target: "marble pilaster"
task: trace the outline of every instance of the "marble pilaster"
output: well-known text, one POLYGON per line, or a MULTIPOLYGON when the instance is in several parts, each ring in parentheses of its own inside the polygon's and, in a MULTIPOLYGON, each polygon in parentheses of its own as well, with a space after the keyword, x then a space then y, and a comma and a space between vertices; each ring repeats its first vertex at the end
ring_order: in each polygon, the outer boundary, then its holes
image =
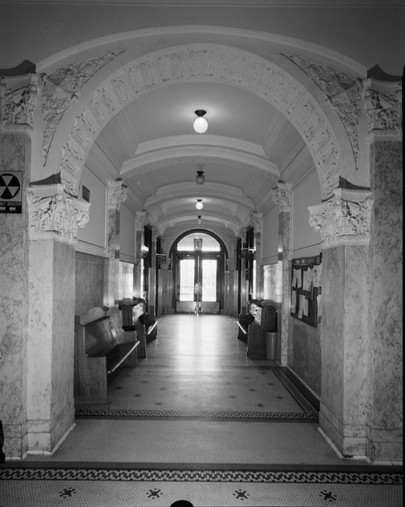
POLYGON ((366 455, 367 445, 367 420, 369 385, 370 380, 368 311, 370 284, 370 259, 369 248, 372 201, 370 190, 336 189, 329 200, 319 205, 309 207, 310 215, 310 224, 321 233, 323 251, 321 283, 322 290, 321 357, 321 380, 320 426, 342 454, 348 457, 366 455))
POLYGON ((262 260, 262 246, 263 224, 263 218, 261 213, 255 212, 252 215, 252 222, 254 229, 254 246, 255 250, 256 270, 255 276, 256 280, 256 299, 263 299, 263 268, 261 264, 262 260))
POLYGON ((367 444, 367 417, 369 386, 369 344, 368 321, 369 265, 369 250, 367 245, 344 244, 323 249, 321 282, 322 290, 321 357, 322 370, 321 375, 321 393, 320 426, 344 456, 365 456, 367 444))
POLYGON ((155 290, 156 286, 156 243, 158 232, 154 226, 152 234, 152 251, 150 252, 151 256, 151 264, 149 274, 150 278, 149 282, 150 286, 150 290, 148 292, 148 308, 154 307, 155 313, 157 310, 155 306, 156 296, 155 290))
POLYGON ((291 212, 292 186, 281 181, 273 190, 272 199, 279 207, 279 227, 278 250, 278 262, 281 262, 282 268, 282 278, 281 282, 282 292, 281 315, 281 333, 280 356, 280 364, 285 367, 288 363, 289 337, 290 303, 290 284, 291 274, 290 270, 291 230, 291 212))
POLYGON ((109 182, 107 189, 107 205, 108 209, 107 230, 107 243, 108 261, 105 265, 106 272, 104 278, 106 283, 105 292, 105 299, 110 307, 114 305, 118 300, 120 279, 119 278, 120 240, 120 210, 121 204, 127 199, 127 186, 120 180, 109 182))
POLYGON ((75 267, 75 246, 78 228, 83 226, 88 222, 90 204, 66 193, 63 184, 53 185, 31 185, 27 191, 29 238, 28 274, 29 278, 28 342, 27 351, 28 358, 27 381, 27 441, 29 453, 51 453, 74 424, 74 363, 75 267))
MULTIPOLYGON (((21 214, 2 214, 0 220, 0 378, 0 417, 3 423, 5 437, 4 450, 6 457, 20 457, 26 452, 27 446, 26 426, 27 416, 26 397, 27 373, 28 305, 28 245, 25 239, 27 235, 27 206, 23 203, 21 214)), ((8 173, 21 170, 22 178, 22 193, 25 194, 26 180, 26 173, 25 169, 30 148, 30 138, 24 132, 0 132, 0 164, 1 172, 8 173)))
POLYGON ((147 215, 145 211, 141 211, 136 213, 135 222, 135 234, 137 262, 136 268, 135 281, 135 286, 137 289, 139 297, 143 297, 144 288, 141 282, 143 278, 143 270, 142 253, 141 249, 144 244, 144 228, 147 222, 147 215))
POLYGON ((27 385, 29 381, 27 370, 29 359, 27 354, 29 331, 28 322, 29 300, 28 260, 29 244, 27 240, 28 232, 28 212, 25 197, 30 174, 33 141, 32 136, 35 112, 38 108, 39 86, 37 77, 33 74, 0 77, 0 173, 18 175, 20 185, 21 213, 2 213, 0 221, 0 397, 0 417, 3 423, 5 440, 3 449, 7 458, 22 458, 28 449, 27 422, 27 385))
POLYGON ((369 314, 370 326, 370 361, 372 372, 370 391, 370 407, 368 425, 368 456, 374 461, 403 461, 403 262, 403 185, 402 84, 394 80, 381 82, 374 79, 367 79, 364 83, 364 106, 368 121, 368 139, 370 166, 370 178, 374 201, 372 213, 370 249, 371 253, 371 288, 369 314))
POLYGON ((32 241, 29 254, 29 288, 30 305, 29 314, 28 365, 27 408, 28 420, 27 424, 28 448, 29 453, 50 453, 74 424, 74 396, 73 392, 74 350, 74 294, 75 250, 73 244, 47 239, 32 241))
POLYGON ((402 461, 403 457, 403 271, 403 202, 402 143, 398 140, 384 140, 376 138, 372 141, 370 153, 371 159, 371 179, 374 198, 374 205, 372 217, 372 237, 371 241, 372 273, 370 311, 371 335, 371 363, 373 374, 372 378, 369 421, 368 425, 369 435, 369 446, 368 453, 372 459, 381 461, 394 460, 402 461))

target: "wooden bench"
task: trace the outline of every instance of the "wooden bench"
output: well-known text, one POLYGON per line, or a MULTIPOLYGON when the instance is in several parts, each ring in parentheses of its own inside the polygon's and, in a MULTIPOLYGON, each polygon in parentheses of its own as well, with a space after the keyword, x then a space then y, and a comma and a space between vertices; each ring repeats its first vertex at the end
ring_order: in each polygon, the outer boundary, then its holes
POLYGON ((134 330, 123 330, 121 311, 115 307, 108 309, 96 307, 80 316, 76 316, 75 327, 75 380, 74 384, 75 396, 75 404, 79 405, 95 403, 107 403, 107 386, 124 366, 135 367, 137 359, 137 349, 140 343, 134 330))
POLYGON ((122 311, 123 327, 124 330, 135 331, 139 342, 139 347, 137 353, 139 358, 147 358, 147 343, 155 339, 157 335, 157 326, 158 322, 154 313, 154 307, 151 305, 150 312, 142 315, 137 323, 134 323, 133 314, 133 308, 135 303, 129 300, 120 303, 119 307, 122 311))

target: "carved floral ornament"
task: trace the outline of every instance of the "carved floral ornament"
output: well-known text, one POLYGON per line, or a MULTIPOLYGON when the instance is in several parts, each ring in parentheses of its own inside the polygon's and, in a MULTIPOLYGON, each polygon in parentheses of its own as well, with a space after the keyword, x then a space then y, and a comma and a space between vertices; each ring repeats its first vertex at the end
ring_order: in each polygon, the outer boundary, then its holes
POLYGON ((370 78, 364 82, 363 98, 364 100, 364 107, 366 111, 368 119, 368 125, 369 133, 376 135, 394 135, 401 136, 401 125, 402 95, 402 87, 401 83, 374 83, 370 78))
POLYGON ((147 55, 125 66, 115 73, 92 93, 87 103, 76 117, 68 138, 63 147, 59 170, 68 191, 73 195, 77 195, 80 176, 84 162, 95 138, 112 117, 130 102, 145 93, 166 85, 181 82, 210 81, 232 84, 249 90, 275 106, 291 121, 304 138, 321 175, 321 184, 324 199, 329 197, 338 185, 341 169, 336 145, 326 117, 317 103, 308 93, 304 87, 281 68, 250 53, 226 47, 210 45, 195 45, 186 47, 172 48, 147 55))
POLYGON ((58 125, 65 112, 73 102, 77 101, 79 93, 85 84, 100 70, 106 65, 112 61, 125 51, 115 52, 111 51, 80 63, 73 63, 66 67, 59 68, 49 75, 42 73, 41 76, 44 86, 42 100, 43 116, 45 123, 43 142, 44 161, 46 161, 51 143, 58 125))
POLYGON ((45 186, 30 186, 27 193, 29 216, 29 235, 31 240, 51 239, 56 238, 63 242, 73 243, 77 238, 77 234, 79 227, 84 227, 89 220, 89 215, 90 203, 76 198, 66 193, 64 185, 60 184, 45 186))
POLYGON ((370 191, 362 191, 342 189, 337 189, 329 200, 319 205, 312 206, 308 207, 310 213, 309 224, 316 230, 320 232, 324 249, 325 248, 346 244, 358 244, 367 243, 370 238, 370 231, 371 211, 373 202, 370 191))
POLYGON ((34 74, 27 74, 27 75, 15 77, 0 77, 0 129, 4 131, 9 130, 23 130, 27 129, 32 130, 34 121, 34 112, 38 102, 38 96, 40 92, 39 77, 34 74))
POLYGON ((263 218, 262 213, 254 212, 252 212, 251 217, 251 222, 254 228, 255 234, 262 234, 263 230, 263 218))
POLYGON ((285 183, 279 182, 277 186, 272 190, 272 198, 274 203, 279 205, 280 211, 291 211, 292 186, 291 184, 287 184, 285 183))
POLYGON ((108 198, 108 209, 110 210, 115 209, 119 210, 122 203, 126 201, 128 193, 128 188, 126 184, 121 180, 116 180, 108 183, 108 190, 107 188, 108 195, 107 200, 108 198))
POLYGON ((342 72, 338 72, 331 68, 313 63, 306 60, 295 55, 284 55, 304 71, 311 79, 322 91, 326 101, 337 113, 345 129, 349 139, 353 153, 354 159, 357 167, 359 150, 358 127, 361 110, 361 84, 360 80, 354 79, 342 72))

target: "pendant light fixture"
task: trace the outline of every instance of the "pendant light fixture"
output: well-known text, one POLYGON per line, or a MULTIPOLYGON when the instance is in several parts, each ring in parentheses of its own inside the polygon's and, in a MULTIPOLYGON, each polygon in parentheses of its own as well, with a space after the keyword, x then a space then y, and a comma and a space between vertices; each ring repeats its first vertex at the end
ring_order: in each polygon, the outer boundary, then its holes
POLYGON ((198 215, 197 217, 197 221, 198 225, 200 225, 202 221, 201 219, 201 215, 198 215))
POLYGON ((195 132, 201 134, 206 132, 208 128, 208 123, 204 116, 207 112, 204 110, 196 110, 195 113, 197 117, 194 121, 193 126, 195 132))
POLYGON ((200 170, 197 171, 196 182, 197 184, 201 185, 205 183, 205 178, 204 171, 200 170))
POLYGON ((202 199, 197 199, 196 208, 196 209, 201 210, 203 207, 202 199))

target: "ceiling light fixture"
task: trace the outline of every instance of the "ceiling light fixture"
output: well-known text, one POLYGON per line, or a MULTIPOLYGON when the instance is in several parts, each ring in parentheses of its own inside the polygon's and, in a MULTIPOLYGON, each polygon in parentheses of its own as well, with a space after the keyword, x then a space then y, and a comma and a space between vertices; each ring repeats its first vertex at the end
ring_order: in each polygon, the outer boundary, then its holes
POLYGON ((197 223, 200 225, 202 220, 201 219, 201 215, 198 215, 197 223))
POLYGON ((197 171, 196 182, 197 184, 201 185, 205 183, 205 178, 204 171, 200 170, 197 171))
POLYGON ((194 131, 200 134, 201 134, 206 132, 208 128, 208 123, 204 116, 207 112, 204 110, 196 110, 195 113, 197 117, 194 121, 193 125, 194 131))
POLYGON ((202 199, 197 199, 196 208, 196 209, 201 210, 203 207, 202 199))

